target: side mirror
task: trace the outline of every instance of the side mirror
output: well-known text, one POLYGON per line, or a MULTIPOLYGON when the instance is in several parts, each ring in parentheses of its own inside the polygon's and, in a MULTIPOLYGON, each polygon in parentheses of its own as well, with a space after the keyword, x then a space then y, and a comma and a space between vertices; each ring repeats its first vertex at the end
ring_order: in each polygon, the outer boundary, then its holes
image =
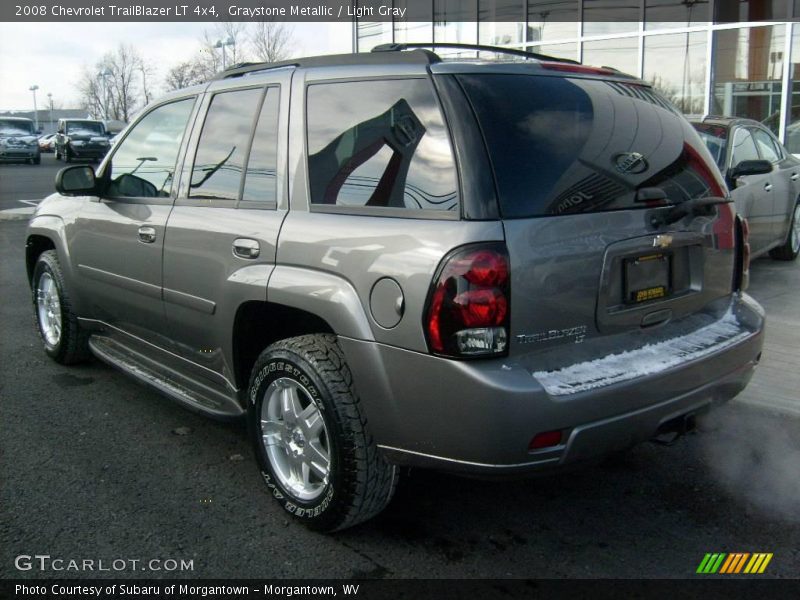
POLYGON ((57 192, 63 195, 69 196, 82 195, 91 195, 96 193, 97 184, 95 173, 93 167, 86 165, 77 165, 75 166, 65 167, 58 172, 55 179, 55 187, 57 192))
POLYGON ((772 163, 766 160, 743 160, 729 170, 728 176, 731 181, 733 181, 737 178, 743 176, 766 174, 771 172, 773 168, 772 163))

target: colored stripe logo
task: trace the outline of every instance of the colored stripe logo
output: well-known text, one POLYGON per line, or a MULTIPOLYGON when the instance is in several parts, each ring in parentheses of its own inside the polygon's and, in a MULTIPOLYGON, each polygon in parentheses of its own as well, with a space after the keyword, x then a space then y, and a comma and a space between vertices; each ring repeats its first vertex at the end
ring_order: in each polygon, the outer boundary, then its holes
POLYGON ((765 572, 767 566, 773 557, 773 553, 706 553, 703 559, 697 568, 696 573, 701 574, 761 574, 765 572))

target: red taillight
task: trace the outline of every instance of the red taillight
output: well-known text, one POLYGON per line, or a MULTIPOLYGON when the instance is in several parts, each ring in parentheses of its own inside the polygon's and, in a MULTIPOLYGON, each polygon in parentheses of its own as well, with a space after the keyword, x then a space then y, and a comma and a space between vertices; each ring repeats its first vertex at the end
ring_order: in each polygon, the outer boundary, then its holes
POLYGON ((562 440, 562 433, 559 429, 554 431, 542 432, 535 435, 529 443, 529 451, 552 447, 560 445, 562 440))
POLYGON ((436 353, 451 356, 480 356, 505 354, 507 347, 510 290, 509 259, 503 244, 492 244, 488 246, 464 249, 448 256, 440 267, 432 288, 425 319, 425 329, 431 350, 436 353))

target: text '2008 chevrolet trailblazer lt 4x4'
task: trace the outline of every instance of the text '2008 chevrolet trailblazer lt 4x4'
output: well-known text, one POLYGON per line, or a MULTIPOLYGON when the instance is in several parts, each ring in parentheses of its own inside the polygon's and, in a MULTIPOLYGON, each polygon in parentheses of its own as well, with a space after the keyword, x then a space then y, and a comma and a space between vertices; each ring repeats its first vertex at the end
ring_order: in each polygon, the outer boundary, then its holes
POLYGON ((391 499, 399 466, 420 466, 478 475, 522 475, 580 463, 684 427, 693 417, 743 390, 761 354, 764 312, 743 290, 749 263, 746 224, 735 215, 724 181, 691 124, 645 83, 612 70, 518 52, 515 60, 443 60, 429 51, 392 45, 371 53, 232 67, 210 83, 173 93, 143 110, 95 172, 86 164, 61 170, 54 194, 40 204, 27 232, 27 264, 39 329, 48 355, 66 365, 93 354, 198 411, 221 418, 246 417, 263 479, 278 502, 298 519, 319 530, 341 530, 379 513, 391 499))

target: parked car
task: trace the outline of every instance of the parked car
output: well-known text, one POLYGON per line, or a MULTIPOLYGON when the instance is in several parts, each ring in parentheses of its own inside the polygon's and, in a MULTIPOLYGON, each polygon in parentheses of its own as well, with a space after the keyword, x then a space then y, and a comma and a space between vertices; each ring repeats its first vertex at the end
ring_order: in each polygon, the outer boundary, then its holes
POLYGON ((34 164, 40 164, 40 152, 37 140, 37 134, 33 120, 27 118, 11 117, 0 117, 0 161, 9 162, 27 162, 34 164))
POLYGON ((790 154, 769 129, 756 121, 740 118, 709 116, 699 119, 691 119, 693 125, 707 145, 728 183, 738 213, 749 221, 751 253, 755 257, 768 252, 772 258, 783 260, 795 260, 800 252, 800 160, 790 154))
POLYGON ((56 134, 52 133, 43 136, 38 139, 38 143, 40 152, 54 152, 54 145, 56 134))
POLYGON ((329 56, 231 68, 209 83, 173 92, 143 110, 97 169, 82 164, 60 170, 54 194, 39 204, 28 228, 26 259, 39 331, 47 355, 66 365, 94 355, 195 410, 216 418, 246 418, 262 478, 277 502, 298 520, 324 532, 349 527, 382 511, 393 495, 400 465, 426 467, 479 476, 518 476, 577 465, 658 435, 673 437, 692 427, 693 418, 742 391, 761 355, 764 311, 745 292, 748 240, 710 153, 688 121, 645 82, 611 70, 525 53, 526 61, 447 61, 410 45, 388 45, 368 54, 329 56))
POLYGON ((57 160, 63 159, 67 163, 74 159, 81 159, 98 160, 104 157, 110 147, 103 122, 98 120, 80 119, 59 119, 55 143, 55 156, 57 160))

